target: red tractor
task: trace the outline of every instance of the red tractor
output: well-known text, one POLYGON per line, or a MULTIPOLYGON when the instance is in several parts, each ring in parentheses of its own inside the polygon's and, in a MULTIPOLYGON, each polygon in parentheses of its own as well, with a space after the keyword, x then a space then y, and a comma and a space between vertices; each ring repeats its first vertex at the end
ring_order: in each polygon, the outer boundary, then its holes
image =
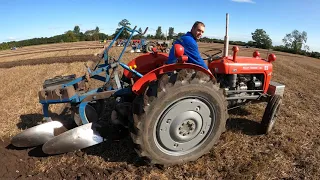
POLYGON ((183 55, 183 47, 180 45, 175 45, 175 54, 178 59, 178 63, 170 65, 164 64, 168 58, 166 53, 157 53, 150 55, 141 56, 131 61, 128 65, 134 67, 138 67, 135 70, 143 74, 143 78, 137 79, 132 77, 132 73, 125 71, 124 76, 129 79, 133 78, 132 91, 137 95, 132 103, 133 115, 131 134, 133 140, 136 145, 139 154, 148 158, 154 163, 165 164, 173 164, 196 160, 198 158, 209 151, 218 140, 221 134, 225 131, 226 121, 228 118, 228 110, 251 101, 257 101, 268 102, 261 124, 261 131, 266 134, 270 132, 274 124, 276 115, 281 103, 284 90, 284 85, 271 81, 272 67, 272 63, 275 59, 275 55, 270 54, 267 60, 261 58, 258 52, 254 52, 253 57, 237 57, 238 47, 233 47, 233 56, 226 56, 213 58, 209 57, 209 71, 197 65, 186 63, 188 57, 183 55))
MULTIPOLYGON (((228 118, 228 109, 253 101, 268 102, 261 123, 261 131, 268 134, 274 125, 277 113, 281 104, 285 86, 271 81, 273 62, 276 58, 274 54, 270 54, 267 59, 263 59, 257 51, 253 53, 253 57, 237 57, 239 47, 233 47, 233 56, 228 56, 228 36, 226 32, 224 52, 220 57, 222 50, 213 55, 207 55, 209 71, 195 64, 187 63, 188 57, 184 55, 184 48, 180 45, 174 46, 177 63, 169 65, 165 64, 169 54, 157 52, 144 54, 130 61, 127 65, 120 62, 123 51, 118 60, 107 56, 108 49, 104 54, 105 64, 97 65, 98 69, 88 71, 87 75, 77 79, 65 80, 59 84, 59 80, 55 80, 55 85, 41 91, 41 103, 47 108, 50 103, 70 102, 72 106, 79 108, 75 113, 78 126, 58 135, 53 133, 56 128, 61 128, 63 124, 53 121, 31 128, 14 137, 12 141, 13 145, 23 147, 33 146, 44 144, 42 148, 46 154, 57 154, 87 147, 104 141, 98 119, 102 100, 111 97, 116 98, 117 104, 111 116, 111 121, 115 124, 119 124, 128 129, 135 145, 135 149, 138 154, 152 164, 172 165, 196 160, 209 151, 218 141, 221 135, 226 129, 226 122, 228 118), (116 86, 110 87, 106 86, 95 91, 91 90, 78 95, 74 85, 85 79, 102 79, 109 82, 112 76, 116 86), (109 73, 109 69, 113 69, 113 75, 107 74, 106 79, 97 75, 104 71, 109 73), (125 69, 120 79, 117 69, 120 65, 125 69), (57 97, 50 95, 59 92, 61 96, 57 97)), ((45 116, 49 119, 44 108, 45 116)), ((133 28, 131 36, 135 30, 133 28)))

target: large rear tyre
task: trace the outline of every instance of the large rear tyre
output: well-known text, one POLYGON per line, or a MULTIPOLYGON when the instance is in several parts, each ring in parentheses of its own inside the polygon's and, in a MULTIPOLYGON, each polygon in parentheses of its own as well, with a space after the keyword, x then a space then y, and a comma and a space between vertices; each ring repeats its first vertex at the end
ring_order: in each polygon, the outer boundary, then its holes
POLYGON ((277 115, 281 105, 282 101, 282 97, 278 95, 273 95, 275 96, 272 96, 267 105, 265 109, 265 110, 261 123, 261 129, 262 133, 267 134, 269 134, 273 128, 276 121, 277 115))
POLYGON ((157 47, 156 43, 153 42, 149 42, 146 46, 146 52, 149 53, 153 52, 153 50, 151 50, 155 47, 157 47))
POLYGON ((210 78, 206 74, 192 70, 186 70, 184 69, 171 76, 165 75, 156 83, 150 86, 143 96, 137 97, 133 104, 133 124, 131 128, 131 137, 136 145, 135 149, 138 154, 152 164, 173 165, 196 160, 201 156, 208 152, 218 140, 220 136, 225 130, 226 121, 228 117, 227 110, 227 102, 224 96, 219 89, 210 78))

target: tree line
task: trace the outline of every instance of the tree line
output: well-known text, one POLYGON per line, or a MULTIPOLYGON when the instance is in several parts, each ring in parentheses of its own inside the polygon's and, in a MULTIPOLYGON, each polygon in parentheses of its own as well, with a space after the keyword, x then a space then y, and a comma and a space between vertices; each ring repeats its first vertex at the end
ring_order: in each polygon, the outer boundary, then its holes
MULTIPOLYGON (((253 47, 265 49, 271 49, 277 51, 287 52, 290 53, 303 55, 316 58, 320 58, 320 53, 315 51, 310 52, 308 47, 310 46, 306 45, 307 39, 307 34, 305 31, 299 32, 298 30, 294 30, 290 33, 286 34, 282 40, 283 44, 285 45, 273 46, 272 45, 272 41, 268 34, 267 34, 265 30, 261 29, 256 29, 256 31, 251 33, 252 37, 252 41, 245 42, 239 41, 230 41, 229 43, 232 45, 236 45, 249 47, 253 47)), ((216 43, 224 43, 224 41, 220 39, 217 39, 204 37, 199 40, 203 42, 216 43)))
MULTIPOLYGON (((262 29, 257 29, 251 33, 252 37, 252 41, 245 42, 239 41, 228 41, 232 45, 236 45, 249 47, 253 47, 265 49, 272 49, 278 51, 304 55, 316 58, 320 58, 320 53, 314 51, 310 52, 309 48, 306 44, 307 40, 307 34, 305 31, 299 32, 298 30, 294 30, 290 33, 286 34, 282 40, 285 45, 276 46, 272 46, 272 41, 266 31, 262 29)), ((130 27, 131 23, 127 19, 123 19, 118 23, 118 27, 113 34, 109 35, 100 32, 98 25, 95 29, 85 31, 84 33, 80 31, 80 26, 75 26, 73 30, 67 30, 64 34, 58 35, 51 37, 27 39, 28 40, 5 42, 0 44, 0 50, 9 49, 13 47, 21 47, 25 46, 45 44, 66 42, 87 41, 110 40, 114 38, 118 33, 122 26, 130 27)), ((164 39, 174 40, 181 36, 185 34, 181 32, 177 33, 174 32, 174 27, 169 27, 168 33, 163 33, 161 26, 158 26, 154 34, 148 34, 143 36, 140 34, 133 35, 133 39, 139 39, 143 38, 152 39, 157 39, 166 40, 164 39)), ((204 37, 200 39, 200 42, 215 43, 224 43, 224 40, 212 38, 204 37)), ((129 37, 130 35, 129 31, 125 30, 120 34, 119 39, 124 39, 129 37)), ((137 30, 142 33, 141 27, 137 30)))
POLYGON ((84 32, 80 32, 80 28, 79 26, 75 26, 73 30, 69 30, 67 31, 63 34, 50 37, 46 37, 27 39, 28 40, 15 41, 5 42, 0 44, 0 50, 11 49, 9 48, 16 47, 21 47, 35 45, 47 44, 58 43, 68 42, 87 41, 96 41, 102 39, 112 39, 112 37, 100 32, 100 30, 98 26, 94 29, 92 30, 88 30, 84 32))

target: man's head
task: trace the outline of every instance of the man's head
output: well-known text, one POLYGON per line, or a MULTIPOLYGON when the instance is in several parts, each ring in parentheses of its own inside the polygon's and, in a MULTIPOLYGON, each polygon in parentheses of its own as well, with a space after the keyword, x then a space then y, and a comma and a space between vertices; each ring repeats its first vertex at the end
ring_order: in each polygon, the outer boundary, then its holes
POLYGON ((196 21, 192 27, 191 32, 193 36, 196 40, 199 40, 202 36, 203 32, 204 34, 205 27, 204 23, 200 22, 201 21, 196 21))

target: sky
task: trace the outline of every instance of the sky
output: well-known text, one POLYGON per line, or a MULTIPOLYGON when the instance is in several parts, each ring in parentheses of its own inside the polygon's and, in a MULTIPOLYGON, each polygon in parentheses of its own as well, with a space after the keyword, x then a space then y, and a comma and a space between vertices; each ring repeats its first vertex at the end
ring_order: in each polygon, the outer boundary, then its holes
POLYGON ((227 12, 229 15, 229 36, 230 40, 248 41, 252 39, 251 33, 258 29, 264 29, 273 41, 273 45, 281 45, 284 36, 296 29, 301 32, 306 30, 308 37, 307 44, 311 50, 320 52, 320 37, 318 33, 320 28, 320 0, 200 0, 163 0, 159 1, 135 0, 54 0, 0 0, 0 42, 16 41, 38 37, 49 37, 63 33, 69 30, 73 30, 74 26, 79 25, 81 33, 99 26, 101 32, 112 35, 122 19, 128 19, 132 27, 136 26, 144 29, 149 26, 148 34, 154 34, 159 25, 164 33, 171 27, 174 27, 175 33, 189 31, 195 21, 202 21, 205 25, 205 32, 203 36, 214 38, 223 39, 225 32, 225 17, 227 12))

